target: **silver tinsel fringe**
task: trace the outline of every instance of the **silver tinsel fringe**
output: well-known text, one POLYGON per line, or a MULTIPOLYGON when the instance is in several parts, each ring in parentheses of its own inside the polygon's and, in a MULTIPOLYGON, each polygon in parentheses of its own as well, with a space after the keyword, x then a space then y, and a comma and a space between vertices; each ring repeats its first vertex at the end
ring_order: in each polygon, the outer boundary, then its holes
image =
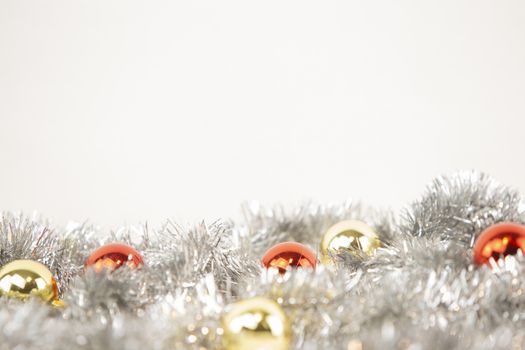
POLYGON ((57 228, 40 219, 4 212, 0 224, 0 265, 19 258, 35 259, 47 265, 56 277, 61 297, 68 304, 64 309, 50 307, 35 300, 24 302, 2 298, 0 312, 0 350, 49 349, 220 349, 222 332, 220 318, 227 304, 252 296, 266 296, 280 303, 292 322, 293 349, 495 349, 525 349, 525 258, 520 254, 501 259, 491 267, 472 266, 472 245, 479 233, 491 224, 504 221, 525 223, 525 212, 520 194, 498 183, 486 175, 473 172, 463 172, 437 178, 422 197, 413 203, 397 218, 390 212, 372 210, 352 201, 330 206, 307 204, 290 211, 266 208, 252 202, 243 206, 244 220, 240 222, 225 221, 184 227, 168 220, 161 228, 129 227, 107 234, 86 223, 57 228), (342 254, 335 257, 337 264, 312 271, 289 271, 283 276, 262 268, 260 260, 265 251, 276 243, 287 241, 302 242, 317 251, 323 233, 333 224, 344 219, 357 219, 367 222, 379 232, 383 246, 371 257, 342 254), (134 245, 144 257, 145 266, 139 270, 119 269, 112 273, 98 273, 83 269, 83 262, 96 247, 113 240, 134 245))

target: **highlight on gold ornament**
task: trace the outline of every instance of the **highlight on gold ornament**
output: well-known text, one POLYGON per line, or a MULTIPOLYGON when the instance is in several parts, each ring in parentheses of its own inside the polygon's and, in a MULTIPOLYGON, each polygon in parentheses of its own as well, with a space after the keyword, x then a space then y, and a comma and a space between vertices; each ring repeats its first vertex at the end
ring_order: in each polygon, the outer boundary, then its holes
POLYGON ((361 253, 370 256, 382 245, 374 229, 362 221, 356 220, 346 220, 338 223, 329 228, 323 236, 320 247, 321 261, 324 264, 330 264, 332 261, 332 255, 342 251, 346 251, 352 254, 361 253))
POLYGON ((44 301, 53 303, 58 302, 58 289, 54 277, 48 268, 44 265, 36 261, 30 260, 23 259, 19 260, 15 260, 3 266, 0 270, 0 295, 21 300, 25 300, 31 297, 36 297, 44 301))
POLYGON ((291 340, 291 325, 281 306, 272 300, 262 297, 256 297, 240 301, 229 306, 226 313, 221 320, 223 331, 223 345, 226 350, 239 350, 243 349, 258 350, 266 349, 279 350, 287 350, 291 340))
POLYGON ((506 223, 500 223, 490 226, 482 232, 476 240, 473 249, 473 255, 474 263, 478 265, 488 264, 491 259, 497 261, 501 258, 508 256, 525 253, 525 226, 515 223, 508 222, 506 223))

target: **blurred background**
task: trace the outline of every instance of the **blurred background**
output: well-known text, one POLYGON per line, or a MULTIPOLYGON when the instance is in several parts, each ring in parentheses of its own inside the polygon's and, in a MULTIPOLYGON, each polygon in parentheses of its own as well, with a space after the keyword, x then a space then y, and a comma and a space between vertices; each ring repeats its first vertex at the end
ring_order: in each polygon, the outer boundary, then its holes
POLYGON ((7 210, 39 211, 59 224, 86 219, 109 228, 147 221, 156 226, 169 217, 184 221, 238 216, 242 200, 258 200, 269 205, 307 200, 337 202, 353 197, 375 206, 397 209, 418 197, 432 177, 459 169, 480 169, 525 192, 525 1, 512 1, 408 1, 230 1, 112 0, 56 1, 3 0, 0 6, 0 209, 7 210))

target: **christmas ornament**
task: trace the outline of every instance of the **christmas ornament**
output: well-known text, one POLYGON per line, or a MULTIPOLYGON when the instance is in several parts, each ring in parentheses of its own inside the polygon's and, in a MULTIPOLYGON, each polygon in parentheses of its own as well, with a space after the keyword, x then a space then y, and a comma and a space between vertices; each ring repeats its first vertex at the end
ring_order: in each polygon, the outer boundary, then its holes
POLYGON ((281 307, 275 302, 269 299, 261 297, 256 297, 240 301, 230 306, 229 309, 222 319, 222 327, 224 332, 223 339, 223 344, 226 350, 242 350, 246 349, 255 350, 284 350, 288 348, 291 338, 291 325, 281 307))
POLYGON ((296 268, 300 267, 305 268, 315 268, 317 261, 315 253, 308 247, 302 244, 294 242, 283 242, 285 243, 280 243, 267 250, 262 260, 263 265, 267 268, 278 268, 280 273, 283 275, 288 267, 296 268))
POLYGON ((331 262, 331 255, 343 250, 349 251, 350 253, 357 252, 363 253, 367 255, 372 255, 381 244, 374 230, 364 222, 356 220, 346 220, 338 223, 329 228, 323 237, 320 245, 321 257, 321 261, 323 264, 327 264, 331 262))
POLYGON ((473 251, 474 262, 479 265, 487 264, 490 258, 497 260, 508 255, 515 255, 518 251, 525 252, 525 226, 516 223, 512 223, 501 223, 490 226, 480 234, 475 243, 473 251))
MULTIPOLYGON (((252 210, 255 215, 242 222, 229 221, 187 226, 177 224, 170 220, 156 228, 145 226, 133 228, 133 233, 147 248, 147 263, 153 268, 134 273, 102 274, 88 271, 79 275, 78 257, 84 257, 85 247, 98 246, 96 226, 82 224, 56 227, 35 217, 27 218, 18 214, 0 213, 0 266, 20 257, 43 261, 53 273, 68 305, 62 311, 38 302, 21 302, 0 296, 0 348, 27 350, 94 348, 107 350, 134 349, 224 349, 222 342, 233 348, 280 348, 279 337, 288 334, 283 348, 291 349, 482 349, 525 349, 525 278, 525 268, 519 246, 519 232, 490 243, 491 250, 503 252, 490 258, 500 257, 505 253, 517 253, 516 260, 509 255, 498 264, 497 273, 485 268, 472 269, 473 257, 468 254, 482 231, 497 222, 525 223, 525 207, 519 193, 497 183, 488 176, 462 174, 442 178, 406 213, 396 218, 388 218, 380 212, 360 210, 358 203, 325 206, 313 203, 288 210, 252 210), (327 224, 353 218, 369 218, 382 242, 381 253, 359 264, 366 252, 352 248, 351 254, 337 254, 338 269, 317 266, 312 272, 301 269, 282 278, 277 274, 260 272, 260 260, 266 250, 279 242, 294 241, 311 245, 318 241, 327 224), (229 316, 236 304, 226 307, 230 300, 249 300, 255 293, 280 311, 241 311, 229 316), (288 329, 282 310, 292 320, 289 333, 279 332, 274 336, 272 329, 288 329)), ((130 229, 115 230, 114 241, 127 242, 130 229)))
POLYGON ((48 268, 44 265, 36 261, 23 259, 21 260, 15 260, 3 266, 0 270, 0 295, 18 299, 25 300, 34 296, 39 298, 46 302, 52 302, 56 301, 59 305, 58 298, 58 289, 54 277, 48 268))
POLYGON ((144 264, 142 257, 138 251, 128 245, 116 243, 112 243, 103 246, 95 250, 86 261, 85 266, 89 267, 93 266, 96 271, 100 271, 107 268, 107 269, 114 270, 125 264, 131 268, 137 268, 144 264))

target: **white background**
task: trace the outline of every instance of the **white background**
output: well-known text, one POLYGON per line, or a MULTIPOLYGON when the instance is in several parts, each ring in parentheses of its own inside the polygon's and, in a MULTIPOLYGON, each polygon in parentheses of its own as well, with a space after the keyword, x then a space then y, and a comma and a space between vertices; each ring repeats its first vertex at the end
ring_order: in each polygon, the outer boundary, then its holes
POLYGON ((183 221, 238 216, 240 202, 254 198, 266 204, 291 203, 305 199, 331 203, 354 197, 376 206, 398 208, 417 197, 432 177, 458 169, 480 169, 525 192, 525 1, 420 1, 282 1, 186 1, 130 0, 48 1, 2 0, 0 4, 0 209, 38 211, 60 223, 87 219, 110 228, 147 221, 156 225, 169 216, 183 221))

